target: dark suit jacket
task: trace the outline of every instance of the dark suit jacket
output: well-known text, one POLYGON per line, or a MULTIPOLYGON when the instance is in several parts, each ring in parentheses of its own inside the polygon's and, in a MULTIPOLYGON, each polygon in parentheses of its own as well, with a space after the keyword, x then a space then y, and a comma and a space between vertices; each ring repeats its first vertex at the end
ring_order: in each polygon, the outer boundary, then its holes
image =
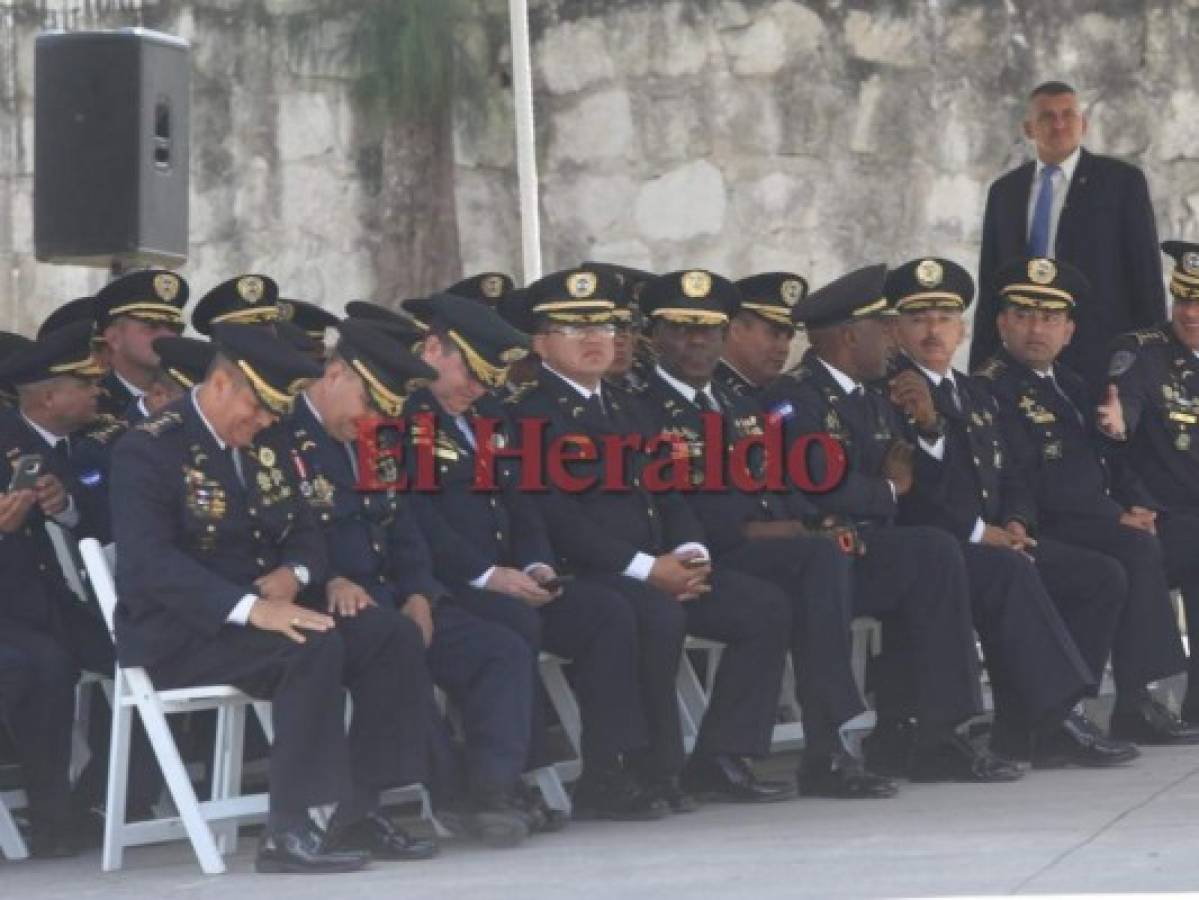
POLYGON ((280 429, 260 433, 253 446, 241 451, 245 484, 243 489, 230 456, 220 449, 188 395, 134 428, 116 443, 112 466, 113 528, 118 549, 116 579, 119 597, 115 621, 118 656, 125 665, 152 665, 174 654, 188 652, 218 634, 238 601, 252 590, 253 580, 283 564, 302 565, 309 569, 311 595, 323 589, 326 564, 325 542, 314 516, 301 496, 289 447, 280 429))
MULTIPOLYGON (((943 457, 939 461, 922 448, 917 450, 913 487, 899 502, 901 524, 936 526, 948 531, 961 540, 968 540, 979 518, 989 525, 1002 526, 1013 520, 1021 522, 1032 531, 1035 524, 1035 510, 1031 493, 1013 466, 1002 436, 995 402, 975 380, 957 371, 953 371, 960 409, 942 392, 934 390, 933 396, 937 411, 945 422, 943 457)), ((907 367, 915 368, 913 364, 904 357, 907 367)))
POLYGON ((643 486, 643 474, 650 459, 645 453, 628 454, 626 490, 603 490, 603 436, 640 433, 647 440, 655 434, 648 417, 634 397, 606 383, 601 390, 609 421, 597 420, 586 407, 579 392, 543 366, 536 385, 514 401, 516 419, 527 417, 547 420, 546 445, 566 435, 580 435, 591 439, 601 451, 595 463, 571 463, 570 472, 580 477, 595 476, 597 487, 574 494, 556 488, 534 496, 547 522, 554 548, 564 569, 580 573, 622 573, 639 551, 656 557, 686 542, 704 542, 703 530, 682 496, 676 492, 652 493, 643 486))
MULTIPOLYGON (((710 387, 720 406, 723 422, 725 459, 724 466, 727 489, 720 491, 697 491, 686 494, 686 500, 698 518, 707 537, 707 547, 717 557, 742 545, 746 540, 742 530, 745 523, 755 521, 809 520, 818 516, 819 510, 798 491, 767 491, 749 492, 738 490, 731 480, 730 470, 734 442, 763 433, 763 418, 760 408, 749 398, 735 394, 715 379, 710 387)), ((654 371, 650 372, 647 386, 638 396, 659 433, 671 434, 686 441, 692 453, 691 464, 693 473, 704 473, 704 455, 716 449, 707 447, 702 411, 654 371)), ((756 453, 748 459, 755 477, 762 477, 762 459, 756 453)))
MULTIPOLYGON (((45 517, 36 503, 18 530, 0 537, 0 615, 16 619, 45 630, 54 631, 59 623, 58 604, 78 602, 67 586, 45 527, 45 517)), ((11 480, 13 463, 22 454, 38 454, 43 458, 46 472, 57 476, 74 499, 80 515, 79 525, 72 531, 77 538, 93 534, 96 511, 88 495, 74 476, 68 463, 56 455, 43 438, 27 424, 16 407, 0 411, 0 491, 6 490, 11 480)))
MULTIPOLYGON (((762 406, 768 415, 777 416, 784 428, 785 445, 789 447, 803 435, 825 432, 838 440, 845 450, 848 468, 843 480, 830 492, 808 494, 807 498, 824 513, 845 517, 860 526, 891 524, 897 512, 896 500, 890 484, 882 474, 882 463, 889 448, 896 439, 908 439, 907 429, 895 407, 874 388, 867 387, 864 396, 857 399, 847 396, 813 351, 808 349, 797 367, 776 379, 763 393, 762 406)), ((813 454, 810 475, 818 483, 823 480, 825 471, 819 454, 813 454)))
MULTIPOLYGON (((433 452, 438 490, 430 494, 414 491, 409 494, 418 521, 432 551, 435 577, 452 589, 467 585, 494 565, 523 569, 535 563, 553 564, 553 555, 544 525, 528 494, 519 491, 519 471, 512 460, 496 459, 497 491, 476 490, 476 450, 426 387, 412 393, 405 404, 405 463, 411 477, 415 477, 419 453, 433 452), (429 434, 414 427, 416 415, 423 413, 434 416, 435 429, 429 434)), ((465 415, 468 420, 480 416, 498 420, 507 443, 511 444, 512 429, 500 404, 493 397, 484 397, 465 415)))
MULTIPOLYGON (((1076 334, 1060 361, 1081 375, 1095 395, 1106 381, 1109 343, 1120 333, 1161 322, 1166 312, 1162 278, 1161 257, 1153 211, 1144 173, 1128 163, 1083 151, 1071 182, 1057 231, 1055 256, 1078 267, 1091 283, 1091 295, 1079 301, 1076 334)), ((1009 260, 1026 255, 1028 207, 1036 164, 1029 162, 1003 175, 990 187, 985 211, 979 271, 979 301, 975 316, 969 363, 974 370, 997 351, 999 344, 995 321, 999 305, 991 287, 997 270, 1009 260)))
POLYGON ((1010 451, 1012 465, 1018 469, 1035 495, 1041 525, 1049 527, 1083 518, 1118 519, 1126 505, 1154 506, 1153 498, 1141 489, 1140 483, 1114 451, 1113 445, 1100 436, 1095 423, 1095 409, 1082 378, 1060 364, 1054 367, 1054 377, 1067 397, 1063 397, 1050 382, 1013 358, 1003 349, 979 370, 978 377, 987 383, 999 406, 1001 428, 1010 451))
POLYGON ((328 549, 329 577, 342 576, 364 588, 381 607, 401 608, 409 596, 418 592, 432 599, 446 594, 446 590, 434 577, 430 549, 415 517, 410 498, 394 490, 368 492, 356 490, 354 472, 345 445, 333 438, 325 429, 303 398, 298 398, 294 415, 283 422, 297 462, 301 495, 308 501, 324 533, 328 549))

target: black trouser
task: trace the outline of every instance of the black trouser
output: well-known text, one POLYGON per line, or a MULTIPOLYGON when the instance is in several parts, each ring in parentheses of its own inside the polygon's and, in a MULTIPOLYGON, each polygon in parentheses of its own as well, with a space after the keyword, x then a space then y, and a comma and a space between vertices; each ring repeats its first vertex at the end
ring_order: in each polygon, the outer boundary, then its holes
MULTIPOLYGON (((579 706, 582 726, 581 751, 584 768, 607 769, 617 765, 621 754, 645 745, 645 726, 637 683, 637 630, 633 614, 621 595, 599 584, 577 579, 567 585, 561 596, 536 609, 519 599, 489 591, 470 588, 457 589, 451 601, 478 617, 507 626, 521 636, 532 650, 532 676, 536 685, 537 654, 543 649, 570 661, 569 674, 579 706)), ((535 703, 532 711, 529 767, 546 764, 544 711, 541 703, 535 703)))
POLYGON ((449 695, 460 713, 465 744, 467 778, 473 792, 508 791, 517 782, 528 758, 536 655, 526 641, 504 625, 483 620, 451 602, 442 602, 434 612, 434 638, 427 652, 428 667, 435 683, 449 695))
POLYGON ((1199 652, 1195 643, 1199 640, 1199 553, 1195 552, 1199 544, 1199 510, 1187 511, 1168 511, 1158 515, 1156 524, 1163 551, 1169 585, 1181 591, 1186 618, 1189 649, 1187 703, 1192 706, 1199 702, 1199 652))
POLYGON ((717 564, 768 580, 782 591, 789 601, 791 625, 789 646, 796 678, 796 693, 801 709, 806 753, 829 754, 838 744, 837 728, 865 709, 852 670, 852 610, 851 559, 830 540, 820 537, 752 539, 720 557, 717 564))
MULTIPOLYGON (((1111 649, 1113 675, 1119 695, 1135 695, 1151 681, 1175 675, 1187 666, 1172 605, 1161 543, 1154 534, 1122 524, 1115 518, 1072 518, 1041 529, 1061 542, 1082 547, 1115 561, 1122 571, 1122 579, 1111 577, 1109 565, 1087 560, 1083 571, 1070 571, 1085 564, 1081 559, 1061 566, 1064 576, 1076 580, 1075 590, 1081 601, 1077 616, 1062 612, 1096 677, 1099 673, 1085 648, 1088 641, 1079 637, 1084 624, 1075 625, 1090 612, 1090 629, 1099 631, 1105 605, 1115 606, 1118 613, 1111 649), (1109 596, 1119 589, 1122 580, 1127 589, 1113 600, 1109 596)), ((1046 582, 1056 602, 1059 595, 1047 577, 1046 582)), ((1037 554, 1039 568, 1046 573, 1041 553, 1037 554)))
POLYGON ((790 603, 784 593, 770 582, 716 565, 710 578, 711 591, 683 604, 688 634, 725 643, 706 711, 692 754, 696 757, 723 755, 762 757, 769 754, 791 629, 790 603))
POLYGON ((867 552, 853 561, 854 615, 877 617, 883 624, 883 655, 874 671, 883 677, 873 679, 880 718, 905 718, 914 714, 925 732, 930 734, 950 729, 982 711, 978 661, 975 645, 966 566, 958 542, 950 534, 935 528, 884 526, 865 529, 863 537, 867 552))
POLYGON ((430 685, 419 631, 414 623, 392 610, 371 608, 339 621, 337 629, 323 634, 308 632, 302 645, 281 635, 233 625, 223 627, 215 637, 197 640, 191 648, 149 668, 157 689, 216 683, 231 683, 252 696, 272 700, 273 739, 270 762, 271 817, 278 822, 304 813, 309 807, 368 796, 387 787, 425 780, 430 685), (353 700, 353 715, 348 737, 345 728, 343 685, 353 700))
MULTIPOLYGON (((32 817, 54 827, 65 826, 71 815, 70 763, 75 706, 75 688, 82 670, 112 678, 114 660, 113 644, 104 623, 86 606, 69 594, 59 599, 53 611, 55 621, 40 627, 15 618, 0 618, 0 636, 9 668, 4 700, 6 713, 23 769, 32 817)), ((75 791, 85 804, 98 800, 103 794, 107 772, 109 724, 106 716, 93 716, 93 729, 89 737, 91 759, 81 774, 75 791)))

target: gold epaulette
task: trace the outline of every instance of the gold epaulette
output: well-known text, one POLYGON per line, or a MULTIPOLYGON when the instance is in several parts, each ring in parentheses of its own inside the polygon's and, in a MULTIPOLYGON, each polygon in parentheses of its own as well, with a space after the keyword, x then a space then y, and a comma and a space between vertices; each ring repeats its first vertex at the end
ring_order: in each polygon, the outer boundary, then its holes
POLYGON ((1007 368, 1006 363, 998 357, 992 357, 986 361, 970 374, 978 377, 993 381, 1005 372, 1007 368))
POLYGON ((157 437, 178 427, 183 424, 183 418, 181 414, 175 411, 166 411, 143 421, 135 427, 140 430, 157 437))

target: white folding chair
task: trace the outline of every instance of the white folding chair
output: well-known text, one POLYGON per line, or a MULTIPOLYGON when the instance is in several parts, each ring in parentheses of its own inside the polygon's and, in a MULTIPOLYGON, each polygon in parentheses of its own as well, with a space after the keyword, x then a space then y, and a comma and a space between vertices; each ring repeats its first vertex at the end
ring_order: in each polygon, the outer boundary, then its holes
POLYGON ((0 851, 6 859, 13 861, 26 860, 29 855, 25 842, 18 829, 4 796, 0 796, 0 851))
MULTIPOLYGON (((221 854, 236 851, 238 823, 263 819, 268 809, 267 794, 239 795, 246 708, 253 705, 270 740, 269 704, 258 702, 230 685, 211 685, 157 692, 144 668, 119 666, 115 667, 112 734, 102 869, 109 872, 121 868, 126 847, 188 838, 205 874, 221 874, 226 868, 221 854), (135 711, 143 723, 178 815, 134 823, 125 822, 128 783, 130 740, 135 711), (198 800, 167 723, 166 715, 216 709, 217 721, 211 800, 198 800)), ((88 538, 79 545, 89 579, 111 631, 117 599, 111 571, 113 547, 102 548, 96 540, 88 538)))

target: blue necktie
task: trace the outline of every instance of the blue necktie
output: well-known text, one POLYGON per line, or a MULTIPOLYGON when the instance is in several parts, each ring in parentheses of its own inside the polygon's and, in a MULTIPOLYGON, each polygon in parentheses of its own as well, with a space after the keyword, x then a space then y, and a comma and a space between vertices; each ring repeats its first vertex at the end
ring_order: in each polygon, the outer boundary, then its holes
POLYGON ((1041 171, 1041 181, 1034 208, 1031 227, 1029 231, 1027 247, 1028 255, 1034 257, 1051 257, 1055 254, 1050 246, 1050 229, 1053 200, 1053 176, 1061 169, 1056 165, 1047 165, 1041 171))

